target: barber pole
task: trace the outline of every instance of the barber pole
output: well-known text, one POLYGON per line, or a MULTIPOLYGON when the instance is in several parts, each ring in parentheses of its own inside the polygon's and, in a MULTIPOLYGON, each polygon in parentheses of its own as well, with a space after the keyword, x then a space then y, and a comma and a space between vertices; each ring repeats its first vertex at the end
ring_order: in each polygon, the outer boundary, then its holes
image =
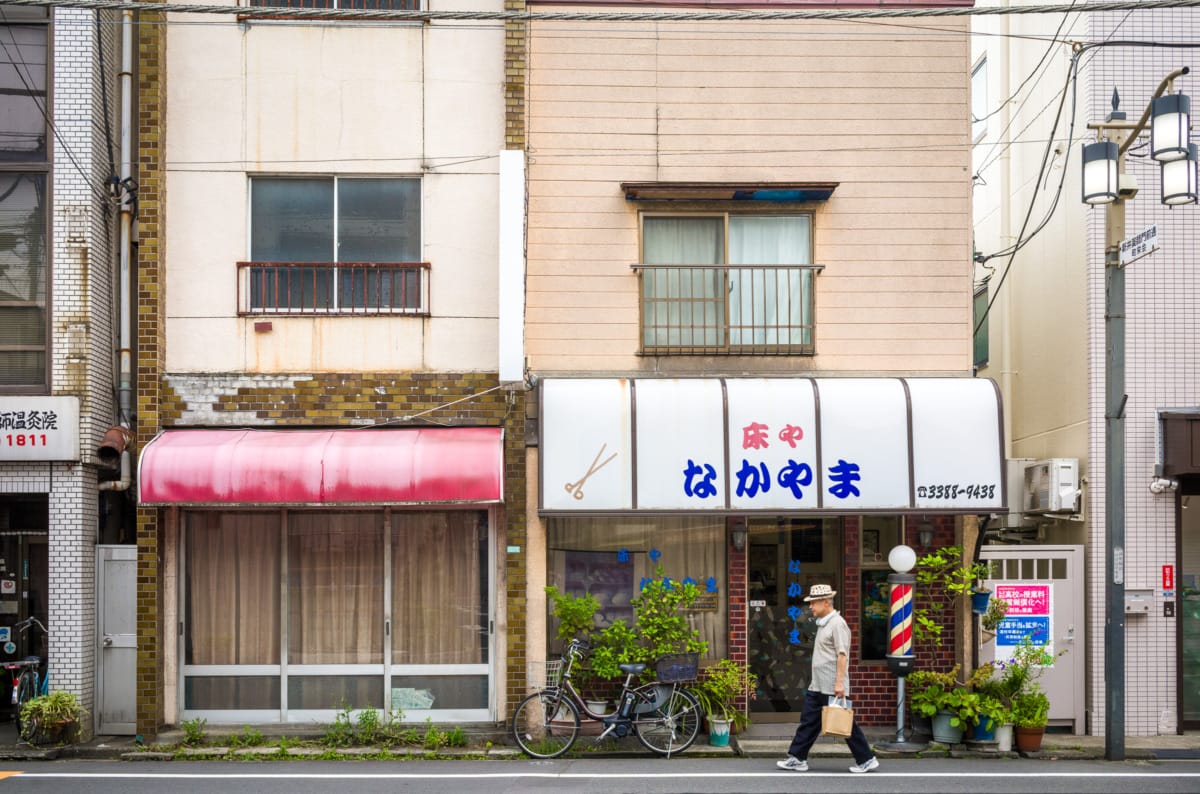
POLYGON ((890 591, 890 630, 888 655, 903 656, 912 655, 912 610, 913 584, 905 582, 893 582, 890 591))

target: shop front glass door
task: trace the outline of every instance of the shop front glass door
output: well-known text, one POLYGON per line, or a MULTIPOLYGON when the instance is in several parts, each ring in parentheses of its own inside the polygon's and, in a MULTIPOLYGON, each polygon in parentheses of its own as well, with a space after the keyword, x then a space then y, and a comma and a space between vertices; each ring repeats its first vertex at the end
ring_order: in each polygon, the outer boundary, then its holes
POLYGON ((841 593, 842 547, 840 519, 764 519, 749 521, 748 560, 748 657, 751 668, 759 678, 758 692, 749 704, 755 720, 760 722, 783 721, 792 721, 800 710, 810 681, 812 649, 816 626, 803 599, 813 584, 826 583, 841 593))

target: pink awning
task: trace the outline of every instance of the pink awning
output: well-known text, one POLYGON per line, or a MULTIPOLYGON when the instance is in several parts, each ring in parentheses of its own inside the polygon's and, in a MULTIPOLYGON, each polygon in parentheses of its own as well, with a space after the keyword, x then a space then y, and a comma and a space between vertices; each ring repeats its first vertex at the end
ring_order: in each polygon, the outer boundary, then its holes
POLYGON ((354 505, 466 503, 500 502, 503 498, 503 445, 501 428, 406 428, 402 429, 346 429, 326 430, 184 429, 163 431, 142 450, 138 472, 139 502, 145 505, 354 505))

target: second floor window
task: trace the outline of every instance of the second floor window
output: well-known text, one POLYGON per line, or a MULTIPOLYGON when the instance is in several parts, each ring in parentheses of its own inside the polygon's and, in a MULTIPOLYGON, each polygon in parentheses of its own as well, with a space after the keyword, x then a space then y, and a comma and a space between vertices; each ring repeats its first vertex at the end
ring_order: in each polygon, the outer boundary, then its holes
POLYGON ((792 355, 813 353, 813 275, 810 214, 664 216, 646 215, 642 222, 641 300, 642 352, 647 354, 754 355, 792 355))
POLYGON ((421 244, 420 179, 413 178, 283 177, 256 177, 251 181, 250 262, 241 263, 242 313, 277 313, 422 314, 428 311, 428 265, 420 261, 421 244))
POLYGON ((0 391, 45 392, 49 383, 50 262, 48 247, 49 202, 47 192, 51 179, 46 118, 53 112, 48 102, 47 26, 45 9, 9 8, 3 18, 29 20, 29 24, 0 24, 0 391))

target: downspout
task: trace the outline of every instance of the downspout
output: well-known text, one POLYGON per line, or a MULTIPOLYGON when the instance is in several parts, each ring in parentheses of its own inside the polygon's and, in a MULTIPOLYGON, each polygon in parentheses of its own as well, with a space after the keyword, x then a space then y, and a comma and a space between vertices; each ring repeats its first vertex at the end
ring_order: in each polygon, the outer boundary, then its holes
POLYGON ((119 304, 119 343, 118 426, 108 430, 97 453, 101 460, 111 465, 115 456, 120 458, 120 480, 101 481, 98 486, 100 491, 125 491, 132 484, 132 404, 131 315, 131 257, 133 204, 131 192, 132 178, 132 81, 133 55, 133 12, 125 9, 122 13, 122 46, 120 80, 120 209, 119 253, 120 263, 118 300, 119 304))

